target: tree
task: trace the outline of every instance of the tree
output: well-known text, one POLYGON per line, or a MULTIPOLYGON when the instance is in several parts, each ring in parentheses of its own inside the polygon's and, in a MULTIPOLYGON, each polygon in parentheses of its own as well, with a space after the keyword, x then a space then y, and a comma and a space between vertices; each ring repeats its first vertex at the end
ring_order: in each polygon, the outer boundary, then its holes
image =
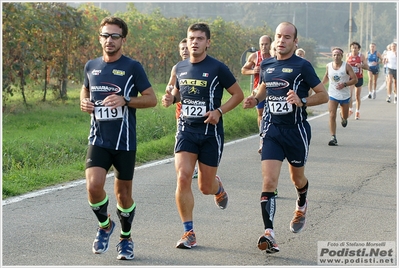
POLYGON ((44 88, 43 101, 46 100, 47 87, 50 80, 49 74, 52 73, 56 78, 56 83, 55 87, 58 91, 61 99, 67 98, 67 82, 73 73, 75 67, 69 68, 70 64, 77 53, 78 47, 84 38, 80 33, 79 27, 82 23, 81 13, 64 3, 5 3, 3 6, 3 37, 6 41, 3 45, 3 100, 6 99, 8 94, 13 94, 14 89, 13 85, 18 84, 20 90, 25 104, 27 103, 25 92, 25 87, 27 80, 32 81, 44 81, 44 88), (39 79, 41 71, 43 79, 39 79))
POLYGON ((69 79, 73 79, 76 66, 72 65, 73 59, 78 54, 79 48, 82 44, 85 37, 81 32, 80 28, 83 23, 82 13, 64 3, 51 3, 49 4, 45 3, 46 7, 49 9, 47 13, 51 22, 52 29, 51 42, 55 44, 52 53, 54 54, 52 64, 53 69, 58 81, 56 88, 57 88, 61 99, 67 99, 67 84, 69 79))

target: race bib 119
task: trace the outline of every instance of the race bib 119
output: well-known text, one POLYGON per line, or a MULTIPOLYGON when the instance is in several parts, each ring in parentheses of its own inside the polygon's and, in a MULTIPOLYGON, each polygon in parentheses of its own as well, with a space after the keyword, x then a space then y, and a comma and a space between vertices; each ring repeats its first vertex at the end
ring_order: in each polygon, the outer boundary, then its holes
POLYGON ((119 107, 111 109, 111 107, 101 106, 96 106, 94 109, 95 117, 98 121, 113 120, 119 120, 123 118, 123 112, 122 107, 119 107))

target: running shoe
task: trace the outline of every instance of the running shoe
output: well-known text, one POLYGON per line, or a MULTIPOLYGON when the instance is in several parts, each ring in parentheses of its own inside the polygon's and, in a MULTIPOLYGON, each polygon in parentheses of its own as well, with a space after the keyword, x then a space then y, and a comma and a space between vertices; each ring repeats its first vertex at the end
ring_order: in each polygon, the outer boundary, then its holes
POLYGON ((195 234, 193 230, 189 230, 191 231, 186 232, 182 237, 177 243, 176 248, 186 249, 190 249, 193 247, 197 246, 196 242, 196 238, 195 234))
POLYGON ((389 104, 391 101, 391 97, 389 95, 386 100, 389 104))
POLYGON ((113 231, 115 227, 115 221, 114 223, 111 219, 111 226, 107 229, 106 229, 99 227, 98 228, 95 240, 94 239, 92 251, 96 254, 100 254, 104 253, 108 250, 109 246, 109 238, 113 232, 113 231))
POLYGON ((369 100, 370 99, 372 98, 372 94, 370 92, 368 95, 369 100))
POLYGON ((338 144, 337 143, 337 139, 334 137, 332 137, 328 144, 330 146, 337 146, 338 144))
POLYGON ((397 96, 395 96, 394 99, 394 104, 398 103, 397 102, 397 96))
POLYGON ((274 232, 270 229, 266 229, 265 234, 259 237, 257 244, 259 249, 262 250, 266 250, 266 253, 275 253, 280 251, 278 246, 274 238, 274 232))
POLYGON ((218 180, 221 190, 219 194, 215 195, 215 202, 218 207, 222 209, 225 209, 227 206, 228 201, 228 197, 227 193, 224 189, 220 178, 217 174, 216 177, 217 181, 218 180))
POLYGON ((375 99, 376 99, 376 91, 374 90, 372 94, 372 98, 375 99))
POLYGON ((308 201, 306 199, 306 202, 304 206, 302 207, 298 207, 298 204, 295 211, 294 212, 294 216, 290 223, 290 231, 294 233, 298 233, 299 232, 304 228, 306 221, 306 213, 308 205, 308 201))
POLYGON ((346 127, 348 122, 346 118, 345 120, 342 116, 342 113, 341 116, 341 125, 345 128, 346 127))
POLYGON ((356 112, 355 119, 358 120, 360 119, 360 112, 356 112))
POLYGON ((120 240, 116 247, 117 247, 118 256, 117 257, 118 260, 130 260, 134 259, 134 251, 133 253, 134 244, 131 238, 128 239, 126 238, 120 240))
POLYGON ((197 179, 198 177, 198 169, 199 168, 195 167, 192 177, 193 179, 197 179))

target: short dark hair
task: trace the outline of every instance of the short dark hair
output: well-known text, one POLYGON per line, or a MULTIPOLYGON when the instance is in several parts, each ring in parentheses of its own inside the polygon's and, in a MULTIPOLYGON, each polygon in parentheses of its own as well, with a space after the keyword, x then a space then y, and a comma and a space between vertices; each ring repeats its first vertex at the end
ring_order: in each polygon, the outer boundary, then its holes
POLYGON ((187 43, 187 38, 183 38, 179 43, 179 44, 186 43, 187 43))
POLYGON ((357 42, 355 41, 351 43, 350 46, 351 47, 353 45, 357 45, 359 49, 361 48, 360 44, 357 42))
POLYGON ((209 24, 207 24, 203 22, 198 22, 200 23, 195 23, 189 26, 188 31, 200 31, 205 33, 207 39, 210 39, 211 37, 210 29, 208 25, 209 24))
POLYGON ((122 36, 125 37, 127 36, 128 32, 128 28, 126 23, 121 18, 110 16, 111 17, 106 17, 102 20, 100 24, 100 28, 99 30, 101 31, 103 27, 107 24, 115 25, 119 26, 122 30, 122 36))

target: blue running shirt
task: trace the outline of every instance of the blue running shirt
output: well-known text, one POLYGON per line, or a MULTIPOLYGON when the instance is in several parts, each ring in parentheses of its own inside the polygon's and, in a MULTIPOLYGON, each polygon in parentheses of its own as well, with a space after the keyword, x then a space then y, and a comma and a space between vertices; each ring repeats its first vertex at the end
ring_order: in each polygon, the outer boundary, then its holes
POLYGON ((261 69, 262 81, 265 81, 266 87, 266 101, 263 115, 264 127, 271 123, 278 125, 293 125, 301 123, 307 119, 307 114, 306 109, 287 103, 286 99, 288 91, 292 88, 300 98, 308 97, 308 92, 310 88, 314 88, 321 82, 310 62, 295 55, 290 58, 285 60, 277 60, 275 57, 266 59, 261 63, 261 69))
POLYGON ((179 89, 180 93, 182 107, 179 119, 178 127, 179 131, 188 131, 196 133, 201 133, 206 135, 210 134, 223 133, 223 121, 221 117, 217 125, 205 124, 206 117, 204 117, 205 113, 219 108, 221 105, 224 89, 230 88, 236 81, 234 76, 225 64, 208 55, 205 59, 197 63, 192 63, 187 59, 176 64, 176 74, 177 78, 176 87, 179 89))
POLYGON ((367 59, 370 71, 375 71, 379 70, 379 66, 378 61, 379 63, 379 58, 377 54, 377 51, 373 52, 375 53, 370 53, 370 51, 368 51, 368 54, 367 59), (378 63, 376 65, 372 65, 373 62, 374 64, 374 62, 378 63))
POLYGON ((104 62, 102 57, 91 60, 86 63, 84 70, 85 77, 84 86, 89 89, 90 95, 90 101, 95 102, 95 111, 91 116, 91 126, 88 139, 90 144, 109 149, 131 151, 137 149, 136 138, 136 109, 125 106, 111 109, 102 105, 102 102, 108 95, 115 94, 122 96, 138 97, 138 93, 148 89, 151 85, 143 68, 139 62, 122 55, 121 58, 114 62, 104 62))

